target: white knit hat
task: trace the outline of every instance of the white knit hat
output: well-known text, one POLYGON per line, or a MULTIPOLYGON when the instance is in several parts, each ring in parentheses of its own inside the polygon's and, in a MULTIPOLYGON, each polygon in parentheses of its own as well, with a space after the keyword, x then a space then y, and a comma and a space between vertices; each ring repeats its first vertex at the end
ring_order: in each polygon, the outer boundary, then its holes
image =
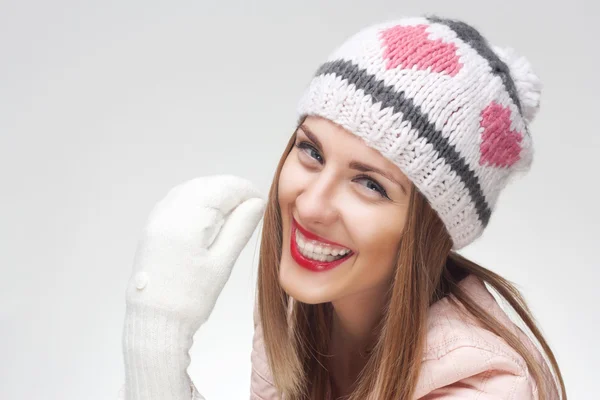
POLYGON ((428 16, 403 18, 370 26, 353 35, 337 48, 318 69, 298 104, 298 117, 317 115, 333 121, 361 138, 400 168, 426 198, 443 221, 453 241, 453 249, 458 250, 478 238, 487 225, 500 192, 513 173, 527 171, 532 163, 533 150, 528 125, 537 114, 542 84, 525 58, 517 56, 511 48, 503 49, 489 44, 476 29, 464 22, 428 16))

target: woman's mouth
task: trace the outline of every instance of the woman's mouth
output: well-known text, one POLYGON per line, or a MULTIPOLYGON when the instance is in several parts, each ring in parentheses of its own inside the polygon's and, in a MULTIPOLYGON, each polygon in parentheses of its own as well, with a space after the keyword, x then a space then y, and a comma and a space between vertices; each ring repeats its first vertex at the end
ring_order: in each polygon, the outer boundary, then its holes
POLYGON ((290 246, 292 256, 299 265, 310 270, 319 272, 331 269, 340 264, 350 257, 354 252, 349 249, 322 241, 313 239, 314 235, 300 227, 292 217, 290 246))

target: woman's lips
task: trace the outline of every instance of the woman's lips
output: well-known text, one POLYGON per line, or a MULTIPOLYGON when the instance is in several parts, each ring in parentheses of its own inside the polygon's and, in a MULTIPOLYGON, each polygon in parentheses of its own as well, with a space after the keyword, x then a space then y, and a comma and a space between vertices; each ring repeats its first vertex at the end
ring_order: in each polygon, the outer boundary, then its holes
POLYGON ((312 233, 312 232, 308 231, 298 224, 294 217, 292 215, 292 226, 298 229, 306 239, 317 241, 337 247, 346 248, 346 247, 342 245, 328 240, 312 233))
MULTIPOLYGON (((292 218, 290 241, 291 254, 295 261, 301 266, 312 271, 320 272, 332 269, 348 259, 354 252, 351 251, 343 257, 339 259, 331 261, 331 262, 315 260, 305 257, 300 251, 295 239, 296 229, 299 229, 302 234, 310 240, 316 237, 308 231, 308 236, 304 233, 307 232, 297 225, 296 221, 292 218)), ((323 242, 341 247, 345 247, 332 242, 318 239, 313 240, 319 240, 323 242)))

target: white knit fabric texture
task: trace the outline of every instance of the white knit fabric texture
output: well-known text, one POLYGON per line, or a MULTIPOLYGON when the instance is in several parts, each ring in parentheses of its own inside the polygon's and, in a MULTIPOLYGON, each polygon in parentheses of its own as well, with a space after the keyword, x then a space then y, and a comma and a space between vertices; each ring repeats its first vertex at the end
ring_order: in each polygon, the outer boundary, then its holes
POLYGON ((229 277, 234 264, 262 217, 266 203, 257 189, 248 180, 228 175, 196 178, 175 187, 152 210, 135 254, 133 270, 127 287, 125 316, 122 340, 125 370, 125 383, 119 396, 124 400, 203 400, 186 371, 191 361, 189 353, 195 333, 208 318, 222 289, 229 277))

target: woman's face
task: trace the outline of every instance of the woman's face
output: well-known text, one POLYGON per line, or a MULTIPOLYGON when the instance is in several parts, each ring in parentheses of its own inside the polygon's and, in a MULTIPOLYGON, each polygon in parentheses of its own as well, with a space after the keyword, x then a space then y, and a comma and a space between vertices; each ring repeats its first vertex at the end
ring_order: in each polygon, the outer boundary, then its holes
POLYGON ((295 145, 284 163, 279 182, 278 200, 282 215, 283 241, 279 280, 285 291, 297 301, 314 304, 338 300, 351 295, 376 293, 388 287, 393 271, 400 238, 405 224, 412 185, 398 167, 384 157, 376 150, 369 147, 358 137, 336 124, 324 118, 309 116, 297 131, 295 145), (365 170, 365 166, 382 171, 382 173, 365 170), (301 235, 299 240, 295 240, 297 234, 301 235), (344 250, 351 251, 344 256, 344 250), (345 256, 340 260, 330 260, 345 256))

